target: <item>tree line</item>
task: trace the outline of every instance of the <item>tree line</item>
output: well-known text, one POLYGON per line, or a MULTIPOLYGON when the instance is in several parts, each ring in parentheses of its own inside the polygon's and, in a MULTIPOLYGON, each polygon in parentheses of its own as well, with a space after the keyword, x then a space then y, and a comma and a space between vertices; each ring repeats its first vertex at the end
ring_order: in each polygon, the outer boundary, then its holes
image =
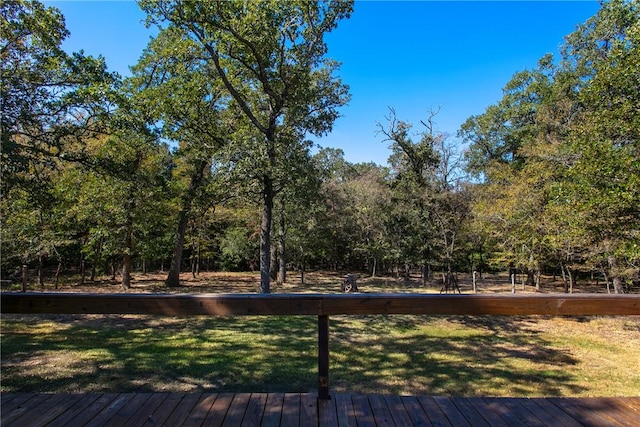
POLYGON ((618 0, 603 3, 598 13, 566 37, 557 58, 547 54, 533 69, 516 72, 505 86, 502 99, 466 121, 454 137, 437 129, 437 111, 430 111, 420 123, 403 122, 391 107, 377 127, 378 135, 392 150, 387 165, 348 162, 339 148, 316 148, 308 138, 328 133, 349 97, 348 86, 339 78, 339 64, 329 58, 324 36, 354 11, 352 2, 178 2, 166 0, 143 0, 138 3, 158 31, 126 79, 109 71, 103 58, 64 52, 60 45, 68 34, 60 11, 35 1, 5 1, 1 7, 2 151, 2 276, 9 277, 25 265, 37 270, 40 284, 47 272, 57 278, 63 271, 80 271, 82 280, 119 272, 123 287, 128 289, 133 268, 166 270, 166 286, 179 286, 181 270, 260 270, 261 292, 269 292, 271 281, 285 282, 288 268, 303 271, 312 268, 406 274, 419 268, 425 281, 435 270, 448 277, 458 271, 516 269, 526 272, 530 284, 540 287, 540 274, 555 271, 565 277, 568 292, 580 272, 600 273, 616 293, 638 284, 640 271, 640 51, 640 14, 637 3, 618 0))

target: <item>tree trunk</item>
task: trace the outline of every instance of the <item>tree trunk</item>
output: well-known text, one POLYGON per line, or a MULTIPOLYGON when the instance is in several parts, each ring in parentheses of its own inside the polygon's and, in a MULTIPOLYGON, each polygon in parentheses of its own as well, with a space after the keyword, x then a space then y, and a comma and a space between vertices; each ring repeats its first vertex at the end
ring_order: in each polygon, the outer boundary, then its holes
POLYGON ((43 258, 42 251, 38 251, 38 282, 40 287, 43 292, 44 290, 44 263, 43 258))
POLYGON ((86 268, 86 264, 84 255, 82 252, 81 256, 80 267, 80 278, 79 285, 81 285, 81 286, 85 284, 86 268))
POLYGON ((263 178, 263 209, 261 225, 260 248, 260 293, 270 293, 270 279, 271 255, 270 251, 271 247, 271 230, 274 198, 273 179, 266 174, 263 178))
POLYGON ((185 235, 188 221, 188 209, 183 208, 179 214, 177 231, 174 236, 173 249, 168 274, 164 284, 168 287, 176 287, 180 286, 180 269, 182 258, 185 235))
POLYGON ((128 290, 131 286, 131 281, 132 261, 131 259, 133 251, 133 219, 131 213, 133 209, 133 202, 131 202, 127 212, 126 228, 125 245, 125 251, 123 256, 122 277, 122 285, 123 289, 128 290))
POLYGON ((123 255, 122 278, 122 287, 126 290, 130 289, 131 285, 131 254, 127 252, 123 255))
POLYGON ((62 266, 62 262, 63 261, 59 260, 55 275, 55 284, 54 289, 56 289, 57 290, 59 286, 59 277, 61 272, 62 266))
POLYGON ((182 200, 182 208, 179 213, 177 227, 173 242, 173 249, 168 274, 164 284, 168 287, 176 287, 180 286, 180 273, 185 235, 193 199, 197 190, 200 186, 202 182, 208 161, 201 160, 196 165, 196 167, 192 175, 190 184, 182 200))
POLYGON ((568 284, 568 280, 566 274, 565 268, 563 263, 560 263, 561 272, 563 280, 564 288, 564 292, 567 293, 569 292, 568 284))
POLYGON ((97 271, 96 273, 98 262, 99 260, 101 255, 102 249, 104 242, 104 238, 101 236, 98 242, 94 257, 92 264, 91 274, 90 281, 95 282, 97 271))
POLYGON ((279 266, 277 280, 280 284, 286 283, 286 263, 285 228, 284 203, 285 202, 281 201, 279 223, 278 228, 278 254, 279 266))
POLYGON ((115 260, 113 259, 111 259, 110 266, 111 275, 111 279, 114 283, 116 280, 117 272, 115 260))
POLYGON ((26 292, 27 291, 28 273, 27 265, 23 263, 21 270, 21 278, 22 288, 22 292, 26 292))
POLYGON ((625 292, 622 285, 622 280, 619 274, 618 269, 618 263, 617 258, 613 255, 608 255, 608 261, 610 272, 611 281, 612 281, 615 294, 621 294, 625 292))

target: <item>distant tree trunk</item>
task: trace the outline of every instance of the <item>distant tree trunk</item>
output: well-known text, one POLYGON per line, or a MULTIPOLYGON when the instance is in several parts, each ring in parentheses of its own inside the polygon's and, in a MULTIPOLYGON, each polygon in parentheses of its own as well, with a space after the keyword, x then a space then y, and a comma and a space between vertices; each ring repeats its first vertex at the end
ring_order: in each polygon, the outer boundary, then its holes
POLYGON ((92 264, 91 275, 90 280, 95 283, 97 271, 96 273, 98 261, 100 258, 104 242, 104 238, 101 236, 98 242, 94 257, 92 264))
POLYGON ((285 243, 286 236, 284 208, 284 201, 280 200, 280 214, 278 228, 278 254, 279 266, 277 280, 280 284, 286 283, 286 248, 285 243))
POLYGON ((526 285, 533 286, 535 283, 535 270, 532 268, 528 268, 527 270, 527 274, 526 285))
POLYGON ((133 217, 132 219, 133 202, 130 202, 130 205, 127 210, 125 245, 125 251, 123 256, 122 277, 122 287, 126 290, 130 288, 131 286, 132 258, 133 248, 133 217))
POLYGON ((427 285, 427 281, 430 280, 431 274, 430 264, 426 263, 422 266, 421 281, 422 279, 422 286, 426 286, 427 285))
POLYGON ((180 273, 185 235, 193 200, 197 190, 200 186, 203 180, 205 170, 209 162, 201 159, 197 164, 191 177, 191 181, 187 190, 182 199, 182 207, 178 215, 178 222, 176 231, 174 235, 173 246, 169 270, 165 284, 168 287, 176 287, 180 286, 180 273))
POLYGON ((200 268, 200 264, 201 246, 200 239, 198 239, 198 241, 196 245, 196 255, 195 270, 196 276, 199 276, 200 268))
POLYGON ((567 278, 564 264, 561 262, 560 264, 561 272, 563 280, 564 292, 567 293, 569 292, 568 282, 568 278, 567 278))
POLYGON ((122 278, 122 287, 126 290, 130 289, 131 285, 131 273, 132 269, 131 264, 131 254, 127 252, 123 255, 122 278))
POLYGON ((609 278, 606 272, 606 269, 603 268, 602 271, 603 277, 606 283, 606 285, 607 293, 610 294, 611 292, 610 283, 609 278))
POLYGON ((27 265, 23 263, 21 270, 21 278, 22 288, 22 292, 26 292, 27 291, 28 273, 27 265))
MULTIPOLYGON (((81 286, 85 284, 86 269, 86 265, 85 256, 84 252, 81 249, 80 254, 80 276, 79 283, 77 283, 81 286)), ((82 240, 82 246, 83 248, 86 243, 87 237, 85 235, 82 240)))
POLYGON ((274 197, 273 180, 269 175, 264 175, 263 180, 263 208, 261 225, 260 248, 260 293, 270 293, 271 251, 271 231, 274 197))
POLYGON ((111 279, 111 280, 115 282, 116 280, 117 272, 116 263, 114 259, 111 259, 110 263, 111 279))
POLYGON ((565 282, 565 293, 569 293, 572 294, 573 292, 574 287, 575 283, 575 276, 573 271, 567 266, 565 266, 566 274, 566 279, 567 277, 569 283, 565 282))
POLYGON ((84 253, 81 253, 80 268, 80 276, 79 285, 81 285, 81 286, 85 284, 86 268, 86 263, 84 253))
POLYGON ((192 239, 191 242, 191 251, 190 262, 192 277, 194 280, 196 277, 196 244, 194 239, 192 239))
POLYGON ((42 290, 44 290, 44 265, 42 252, 41 249, 38 253, 38 282, 41 289, 42 290))
POLYGON ((59 277, 61 272, 62 266, 62 262, 63 261, 59 260, 55 275, 55 282, 54 289, 56 289, 57 290, 59 286, 59 277))
POLYGON ((608 261, 610 272, 611 279, 613 284, 614 292, 616 294, 621 294, 625 292, 622 285, 622 280, 619 274, 618 269, 618 263, 617 258, 613 255, 608 255, 608 261))
POLYGON ((178 216, 178 224, 176 232, 174 236, 173 249, 168 274, 165 284, 168 287, 176 287, 180 286, 180 270, 182 259, 183 249, 188 220, 188 210, 183 207, 178 216))

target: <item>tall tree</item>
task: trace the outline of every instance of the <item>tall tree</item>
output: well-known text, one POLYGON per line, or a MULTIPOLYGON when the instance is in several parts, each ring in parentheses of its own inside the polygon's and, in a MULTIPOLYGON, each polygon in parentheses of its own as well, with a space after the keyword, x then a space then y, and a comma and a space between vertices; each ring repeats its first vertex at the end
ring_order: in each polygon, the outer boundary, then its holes
POLYGON ((57 237, 50 237, 46 243, 44 237, 57 235, 44 231, 56 229, 46 219, 52 217, 58 201, 53 188, 65 154, 76 159, 82 153, 73 147, 78 141, 104 133, 107 127, 105 120, 113 107, 113 88, 118 82, 118 76, 107 71, 103 58, 92 58, 81 53, 67 54, 61 47, 63 40, 68 36, 63 17, 57 9, 45 6, 37 1, 18 0, 0 3, 0 80, 2 96, 0 102, 0 169, 3 195, 22 194, 16 198, 9 197, 8 202, 20 200, 23 195, 37 214, 40 231, 36 240, 38 264, 41 271, 44 252, 55 252, 57 237))
MULTIPOLYGON (((150 42, 137 65, 133 68, 134 76, 130 81, 133 93, 142 115, 152 126, 156 126, 161 137, 173 141, 179 148, 175 153, 176 161, 185 164, 180 170, 186 175, 186 184, 180 191, 177 221, 169 270, 165 284, 170 287, 179 286, 185 235, 194 199, 205 187, 211 172, 213 155, 232 139, 235 131, 233 112, 227 109, 228 97, 224 95, 222 83, 216 70, 203 58, 206 54, 201 45, 190 38, 183 28, 170 27, 161 31, 157 37, 150 42)), ((209 200, 210 205, 217 201, 209 200)))
MULTIPOLYGON (((433 204, 435 195, 438 190, 435 178, 440 159, 435 147, 445 136, 434 131, 432 120, 436 113, 432 112, 422 124, 425 129, 417 135, 419 139, 415 140, 411 134, 412 124, 397 119, 394 109, 390 109, 386 125, 378 124, 379 133, 390 143, 392 154, 389 160, 392 176, 392 213, 390 227, 394 228, 395 246, 404 264, 408 266, 412 262, 418 262, 425 272, 434 259, 434 236, 438 232, 435 228, 433 204)), ((427 274, 422 274, 425 280, 427 274)))
POLYGON ((309 2, 305 1, 275 2, 181 2, 158 0, 145 0, 140 2, 142 9, 148 13, 150 21, 161 25, 165 23, 184 30, 203 47, 208 63, 216 70, 235 106, 243 114, 250 126, 249 139, 255 139, 254 147, 259 150, 248 154, 264 157, 261 181, 263 208, 260 254, 261 274, 261 292, 270 292, 270 252, 273 204, 275 195, 274 176, 282 165, 279 155, 287 145, 299 143, 307 132, 319 135, 329 131, 337 115, 337 108, 346 102, 347 89, 334 75, 338 65, 324 58, 328 48, 324 41, 324 35, 335 27, 340 19, 348 17, 352 9, 352 2, 309 2))
POLYGON ((565 268, 603 268, 613 280, 615 292, 622 292, 622 277, 632 277, 637 252, 635 248, 637 224, 638 124, 632 105, 637 105, 638 92, 637 29, 640 13, 636 3, 616 0, 603 3, 600 11, 566 38, 561 50, 561 60, 556 62, 551 55, 543 57, 535 70, 517 73, 506 86, 503 99, 480 116, 470 118, 459 133, 469 142, 469 169, 483 178, 484 192, 492 199, 478 202, 476 211, 500 226, 494 229, 508 259, 503 260, 539 269, 542 263, 553 258, 565 268))
POLYGON ((604 4, 600 12, 567 38, 567 44, 563 52, 563 66, 583 77, 579 98, 582 107, 567 139, 564 150, 567 161, 558 190, 563 197, 558 198, 556 203, 565 203, 572 207, 580 219, 576 237, 588 242, 592 259, 603 259, 616 294, 623 292, 623 280, 631 278, 640 271, 637 264, 640 259, 640 237, 637 232, 640 221, 640 121, 637 107, 640 103, 640 10, 637 2, 612 1, 604 4))

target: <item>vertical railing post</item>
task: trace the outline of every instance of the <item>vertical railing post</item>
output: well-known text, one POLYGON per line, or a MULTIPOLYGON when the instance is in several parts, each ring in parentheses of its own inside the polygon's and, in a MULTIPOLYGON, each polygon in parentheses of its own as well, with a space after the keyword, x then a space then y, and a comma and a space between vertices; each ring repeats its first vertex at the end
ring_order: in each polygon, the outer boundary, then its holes
POLYGON ((318 318, 318 398, 326 400, 330 399, 329 390, 329 320, 328 315, 319 315, 318 318))

